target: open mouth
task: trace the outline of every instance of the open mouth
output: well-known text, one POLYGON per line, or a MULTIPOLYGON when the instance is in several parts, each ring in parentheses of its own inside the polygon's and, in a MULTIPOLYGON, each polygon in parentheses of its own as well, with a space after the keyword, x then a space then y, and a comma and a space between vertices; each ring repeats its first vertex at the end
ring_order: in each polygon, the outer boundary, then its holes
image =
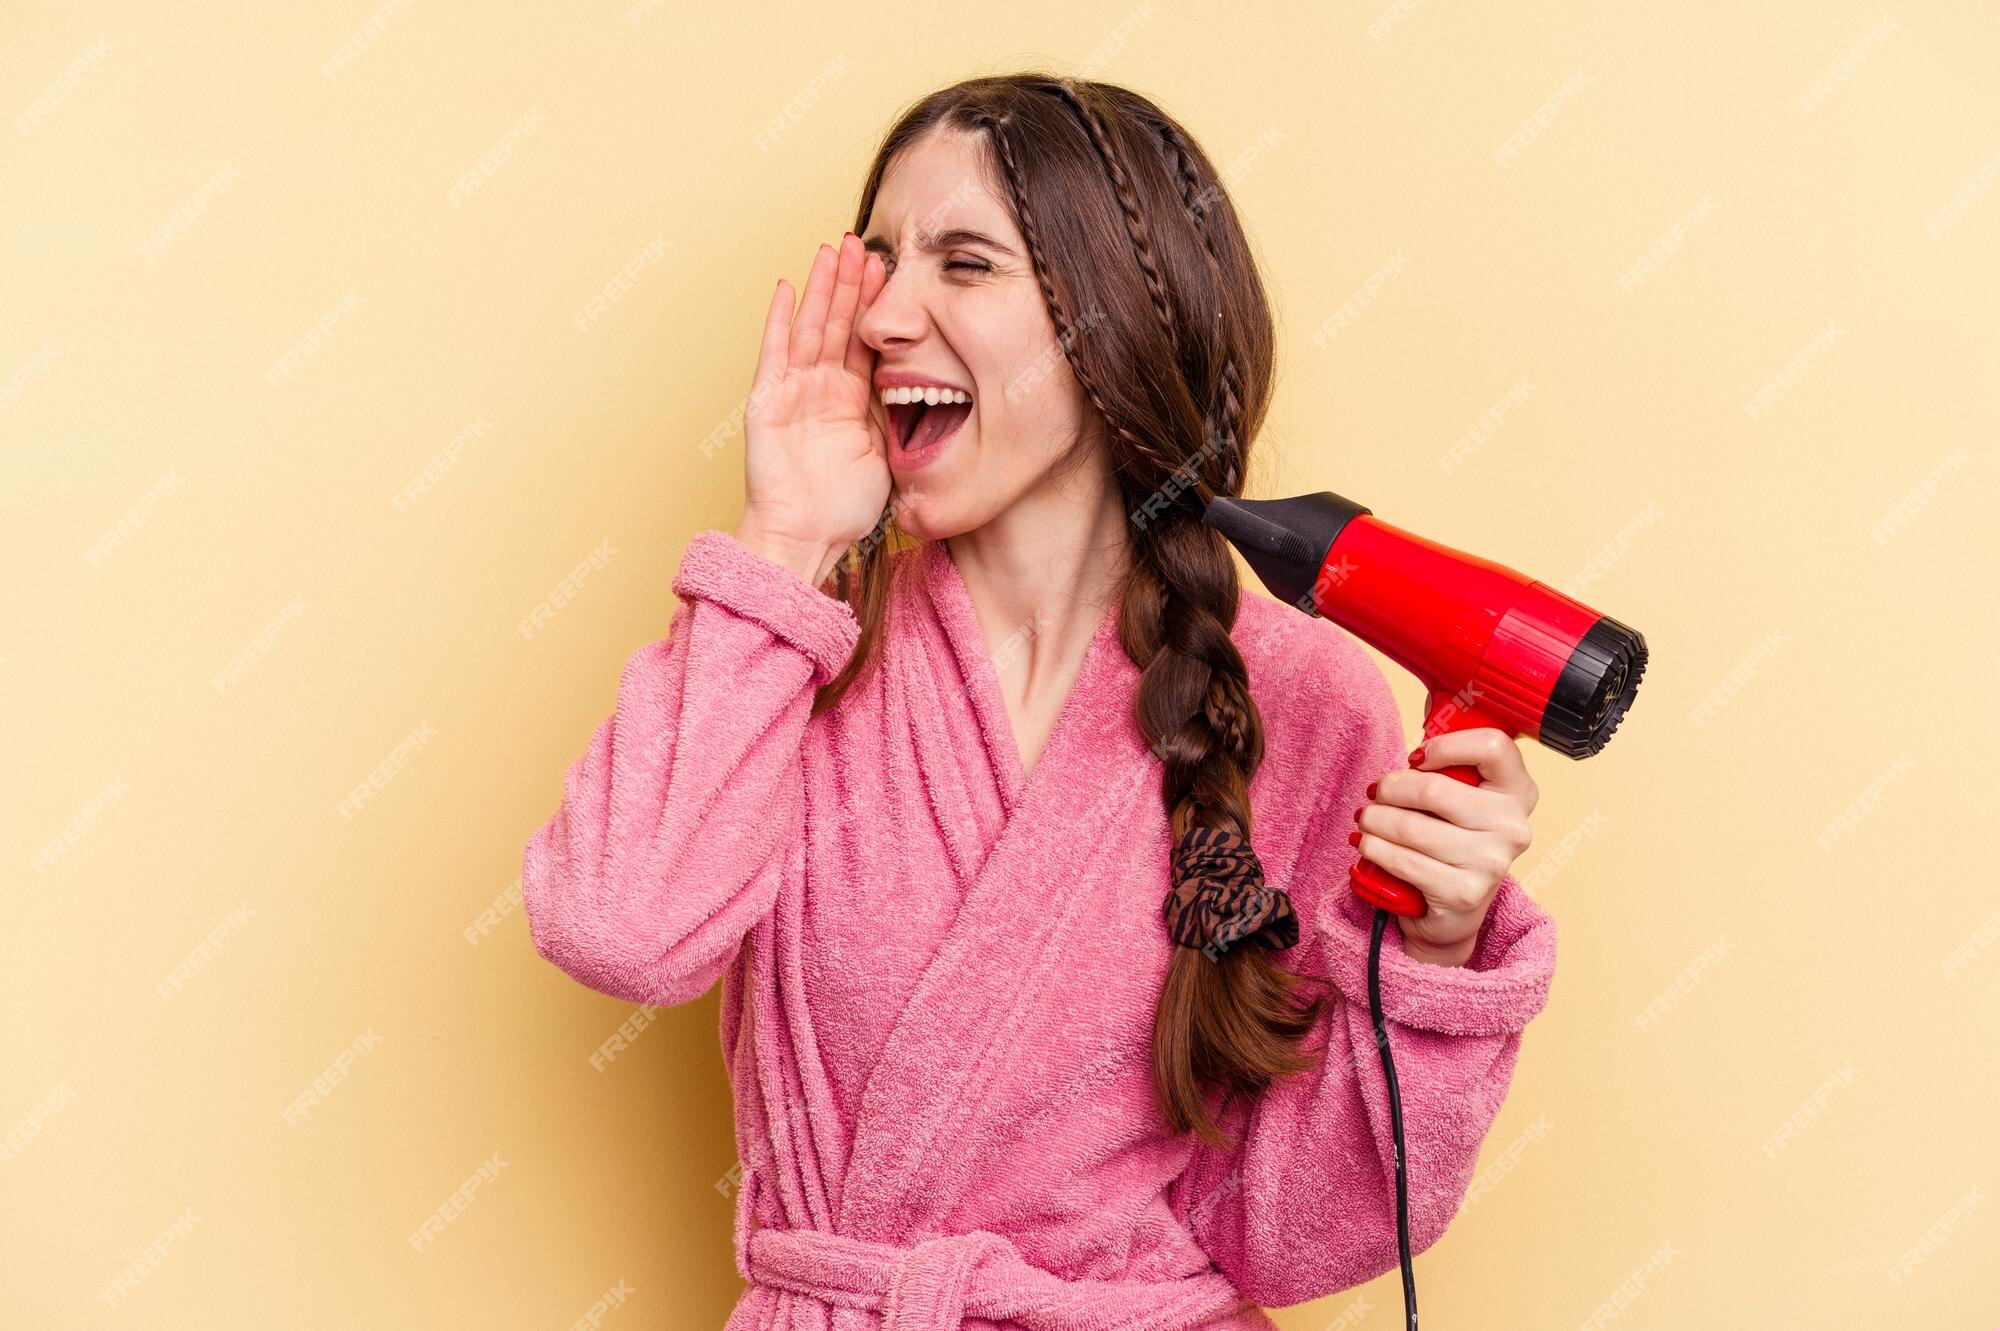
POLYGON ((971 414, 972 402, 942 402, 931 404, 919 401, 884 404, 890 428, 890 446, 899 452, 915 453, 938 446, 953 436, 971 414))

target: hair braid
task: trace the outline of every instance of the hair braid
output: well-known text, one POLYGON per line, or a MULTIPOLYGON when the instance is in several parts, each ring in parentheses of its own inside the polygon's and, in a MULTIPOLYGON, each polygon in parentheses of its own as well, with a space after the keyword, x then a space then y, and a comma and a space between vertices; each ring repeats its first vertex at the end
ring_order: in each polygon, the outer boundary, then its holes
POLYGON ((1022 182, 1023 176, 1010 137, 1001 131, 1010 119, 976 108, 971 117, 986 129, 997 150, 1034 271, 1058 333, 1057 341, 1099 419, 1128 445, 1157 464, 1162 474, 1172 473, 1173 465, 1151 444, 1130 429, 1119 412, 1114 411, 1085 359, 1076 352, 1075 320, 1052 281, 1048 266, 1039 258, 1044 252, 1022 182))
MULTIPOLYGON (((1222 265, 1207 214, 1211 197, 1220 197, 1220 185, 1206 190, 1195 167, 1193 149, 1171 122, 1163 118, 1155 122, 1181 191, 1181 195, 1219 287, 1222 279, 1222 265)), ((1241 419, 1240 374, 1227 329, 1220 328, 1225 314, 1219 301, 1214 318, 1223 339, 1222 365, 1216 388, 1221 398, 1220 411, 1205 415, 1205 423, 1220 441, 1227 467, 1222 493, 1238 495, 1242 481, 1238 462, 1237 422, 1241 419)))
POLYGON ((1070 79, 1055 80, 1052 87, 1074 110, 1084 123, 1091 140, 1107 169, 1151 299, 1165 333, 1171 342, 1175 336, 1175 325, 1168 286, 1155 253, 1150 230, 1131 183, 1100 114, 1078 92, 1070 79))

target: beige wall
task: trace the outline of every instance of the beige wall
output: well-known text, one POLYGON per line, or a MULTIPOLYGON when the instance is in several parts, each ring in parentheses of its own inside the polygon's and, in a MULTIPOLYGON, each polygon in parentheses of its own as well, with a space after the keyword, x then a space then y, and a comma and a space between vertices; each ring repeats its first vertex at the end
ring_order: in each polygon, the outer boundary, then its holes
MULTIPOLYGON (((1447 3, 1233 6, 787 7, 764 19, 605 5, 434 5, 368 5, 14 5, 0 23, 0 523, 8 552, 5 1047, 0 1063, 0 1274, 9 1324, 40 1327, 566 1327, 624 1282, 606 1327, 718 1327, 735 1296, 727 1180, 735 1158, 711 997, 658 1017, 601 1071, 589 1059, 633 1013, 536 958, 516 899, 520 852, 613 696, 620 662, 665 629, 681 547, 740 503, 740 436, 731 432, 769 288, 845 227, 871 144, 904 102, 957 76, 1040 63, 1133 84, 1179 114, 1231 174, 1282 316, 1282 383, 1253 494, 1338 489, 1398 525, 1561 584, 1646 633, 1655 658, 1617 743, 1585 765, 1530 746, 1543 799, 1521 875, 1561 924, 1562 967, 1486 1151, 1478 1197, 1418 1266, 1426 1325, 1445 1327, 1986 1326, 1995 1320, 2000 891, 1993 872, 1995 376, 2000 340, 2000 22, 1989 5, 1447 3), (482 1170, 470 1204, 430 1239, 410 1239, 482 1170), (630 289, 592 317, 587 304, 630 266, 630 289)), ((1288 1329, 1400 1324, 1397 1277, 1279 1316, 1288 1329)))

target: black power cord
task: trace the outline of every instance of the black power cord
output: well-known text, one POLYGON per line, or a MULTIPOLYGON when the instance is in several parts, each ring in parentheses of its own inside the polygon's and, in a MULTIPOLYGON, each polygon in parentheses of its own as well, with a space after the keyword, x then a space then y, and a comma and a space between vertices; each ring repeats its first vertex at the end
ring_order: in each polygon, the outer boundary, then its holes
POLYGON ((1386 1080, 1394 1146, 1394 1165, 1399 1253, 1408 1331, 1417 1331, 1418 1323, 1409 1234, 1405 1144, 1399 1091, 1381 1006, 1380 987, 1380 953, 1390 912, 1378 907, 1375 912, 1371 938, 1368 971, 1369 1000, 1375 1040, 1386 1080))

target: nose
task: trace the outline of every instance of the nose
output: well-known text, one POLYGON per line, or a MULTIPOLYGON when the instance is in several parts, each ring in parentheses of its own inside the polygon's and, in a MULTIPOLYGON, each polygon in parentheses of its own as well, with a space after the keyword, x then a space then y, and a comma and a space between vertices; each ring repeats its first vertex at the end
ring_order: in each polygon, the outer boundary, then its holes
POLYGON ((891 271, 880 291, 855 323, 856 331, 865 343, 878 353, 886 353, 921 340, 930 324, 919 283, 912 277, 902 277, 899 271, 891 271))

